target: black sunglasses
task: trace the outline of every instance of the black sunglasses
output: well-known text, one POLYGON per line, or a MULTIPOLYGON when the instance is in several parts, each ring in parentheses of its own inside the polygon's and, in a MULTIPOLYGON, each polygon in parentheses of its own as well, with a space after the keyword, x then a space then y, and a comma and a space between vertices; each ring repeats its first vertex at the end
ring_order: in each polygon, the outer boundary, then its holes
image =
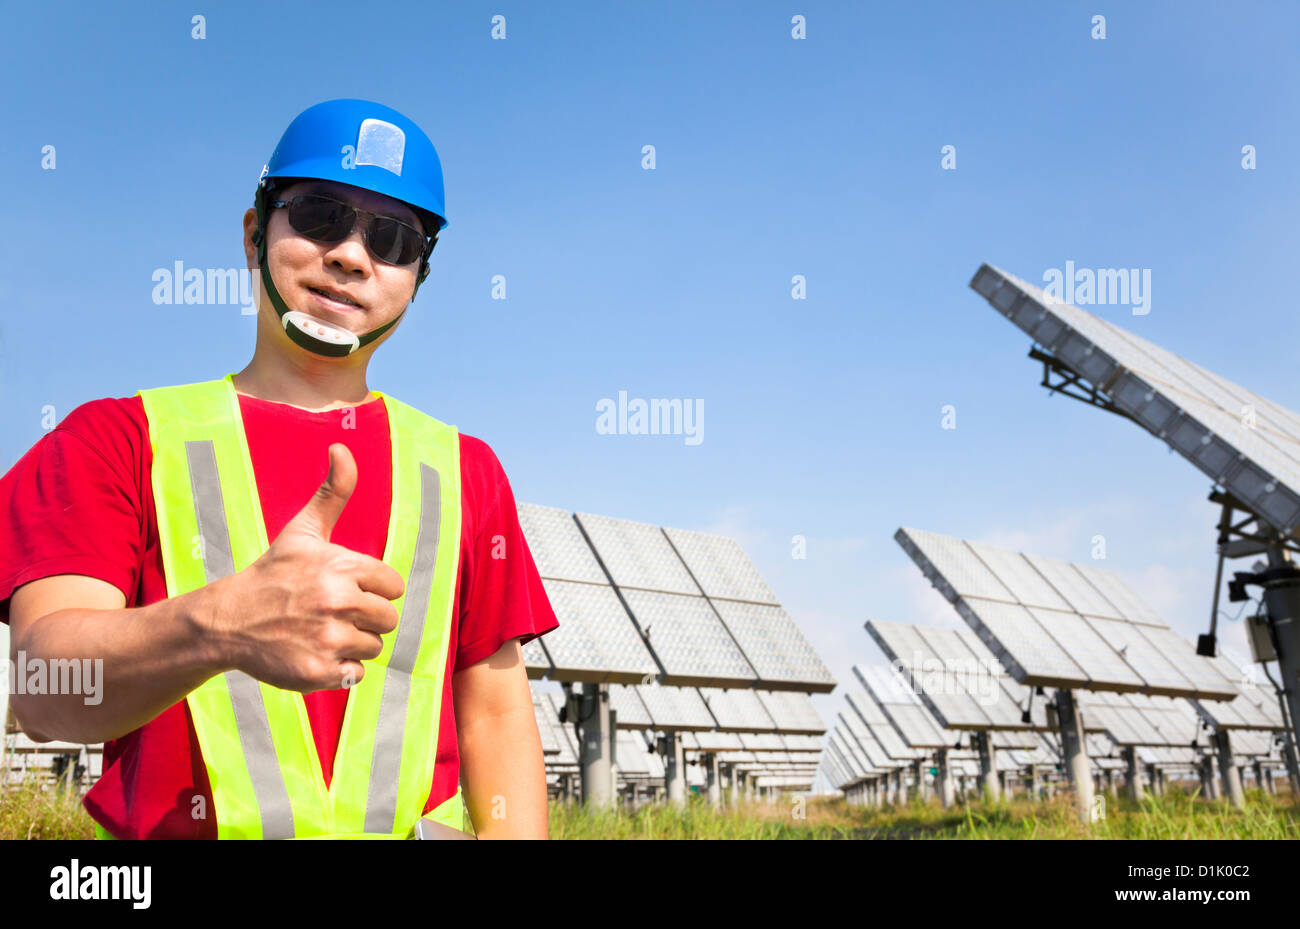
POLYGON ((369 218, 362 230, 362 237, 369 252, 382 263, 406 266, 422 256, 426 243, 425 236, 417 229, 396 219, 356 208, 344 202, 318 194, 303 194, 288 200, 273 200, 268 204, 272 208, 288 207, 288 222, 295 232, 315 241, 330 243, 342 241, 350 235, 359 213, 369 218))

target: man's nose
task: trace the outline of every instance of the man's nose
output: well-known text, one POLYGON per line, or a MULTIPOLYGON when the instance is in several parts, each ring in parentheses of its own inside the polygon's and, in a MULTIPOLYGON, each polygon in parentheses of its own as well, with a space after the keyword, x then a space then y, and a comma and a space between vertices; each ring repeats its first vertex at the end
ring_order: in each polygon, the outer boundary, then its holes
POLYGON ((331 244, 324 257, 327 264, 332 264, 349 273, 367 273, 369 269, 369 257, 362 231, 362 223, 359 216, 348 236, 342 240, 331 244))

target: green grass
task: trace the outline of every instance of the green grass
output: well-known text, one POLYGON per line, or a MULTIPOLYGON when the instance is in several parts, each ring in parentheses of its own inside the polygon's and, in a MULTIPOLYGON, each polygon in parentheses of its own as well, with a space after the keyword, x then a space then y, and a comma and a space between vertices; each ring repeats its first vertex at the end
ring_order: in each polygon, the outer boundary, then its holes
POLYGON ((742 805, 739 809, 714 813, 696 798, 684 810, 650 804, 634 812, 589 811, 575 805, 552 805, 550 820, 552 839, 633 838, 686 839, 873 839, 1300 839, 1300 807, 1288 797, 1270 797, 1258 791, 1247 791, 1247 810, 1238 812, 1222 801, 1208 802, 1193 795, 1172 791, 1161 797, 1149 797, 1140 803, 1108 795, 1106 820, 1087 826, 1080 822, 1071 798, 1065 793, 1046 803, 1019 799, 998 802, 978 801, 944 810, 934 801, 881 810, 850 806, 842 800, 808 799, 800 817, 794 800, 742 805))
POLYGON ((80 796, 48 786, 43 790, 33 777, 19 785, 0 792, 0 840, 23 839, 94 839, 94 823, 81 804, 80 796))
MULTIPOLYGON (((636 812, 588 810, 578 805, 553 803, 549 812, 552 839, 1115 839, 1300 839, 1300 806, 1288 796, 1273 797, 1248 789, 1245 812, 1174 790, 1161 797, 1148 798, 1140 804, 1107 796, 1107 819, 1087 827, 1079 822, 1071 798, 1065 793, 1046 803, 1020 799, 998 802, 977 801, 944 810, 934 801, 881 810, 850 806, 840 799, 806 798, 747 804, 715 814, 697 797, 681 810, 662 804, 646 805, 636 812)), ((93 824, 75 796, 31 782, 0 792, 0 839, 93 838, 93 824)))

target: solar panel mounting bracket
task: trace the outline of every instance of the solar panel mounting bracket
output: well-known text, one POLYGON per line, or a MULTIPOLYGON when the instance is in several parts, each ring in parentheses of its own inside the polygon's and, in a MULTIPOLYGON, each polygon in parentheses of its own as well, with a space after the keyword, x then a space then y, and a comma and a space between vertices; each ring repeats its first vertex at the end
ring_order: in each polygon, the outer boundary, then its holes
POLYGON ((1052 393, 1056 393, 1137 422, 1130 414, 1116 406, 1104 392, 1084 379, 1065 363, 1055 356, 1032 346, 1027 357, 1043 363, 1043 373, 1041 385, 1052 393), (1060 379, 1054 382, 1051 377, 1054 373, 1060 379))

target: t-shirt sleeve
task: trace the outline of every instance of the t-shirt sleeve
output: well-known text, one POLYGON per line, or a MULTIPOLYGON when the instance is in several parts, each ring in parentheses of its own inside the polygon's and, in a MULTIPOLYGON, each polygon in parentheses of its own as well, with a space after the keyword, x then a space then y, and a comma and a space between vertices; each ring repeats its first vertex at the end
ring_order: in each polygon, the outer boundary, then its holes
POLYGON ((43 437, 0 478, 0 608, 0 621, 8 622, 12 593, 21 585, 45 577, 61 574, 78 574, 99 578, 119 588, 130 605, 138 588, 140 565, 144 545, 140 496, 128 463, 133 453, 122 447, 128 440, 121 431, 107 448, 100 439, 114 417, 127 417, 121 409, 108 407, 117 401, 106 400, 87 403, 67 415, 62 423, 43 437))
POLYGON ((518 637, 522 644, 559 626, 520 525, 513 493, 499 461, 487 445, 469 436, 462 436, 462 457, 471 456, 475 463, 468 465, 466 479, 475 484, 466 496, 484 501, 476 510, 472 538, 461 559, 461 596, 455 670, 461 670, 494 654, 509 639, 518 637))

